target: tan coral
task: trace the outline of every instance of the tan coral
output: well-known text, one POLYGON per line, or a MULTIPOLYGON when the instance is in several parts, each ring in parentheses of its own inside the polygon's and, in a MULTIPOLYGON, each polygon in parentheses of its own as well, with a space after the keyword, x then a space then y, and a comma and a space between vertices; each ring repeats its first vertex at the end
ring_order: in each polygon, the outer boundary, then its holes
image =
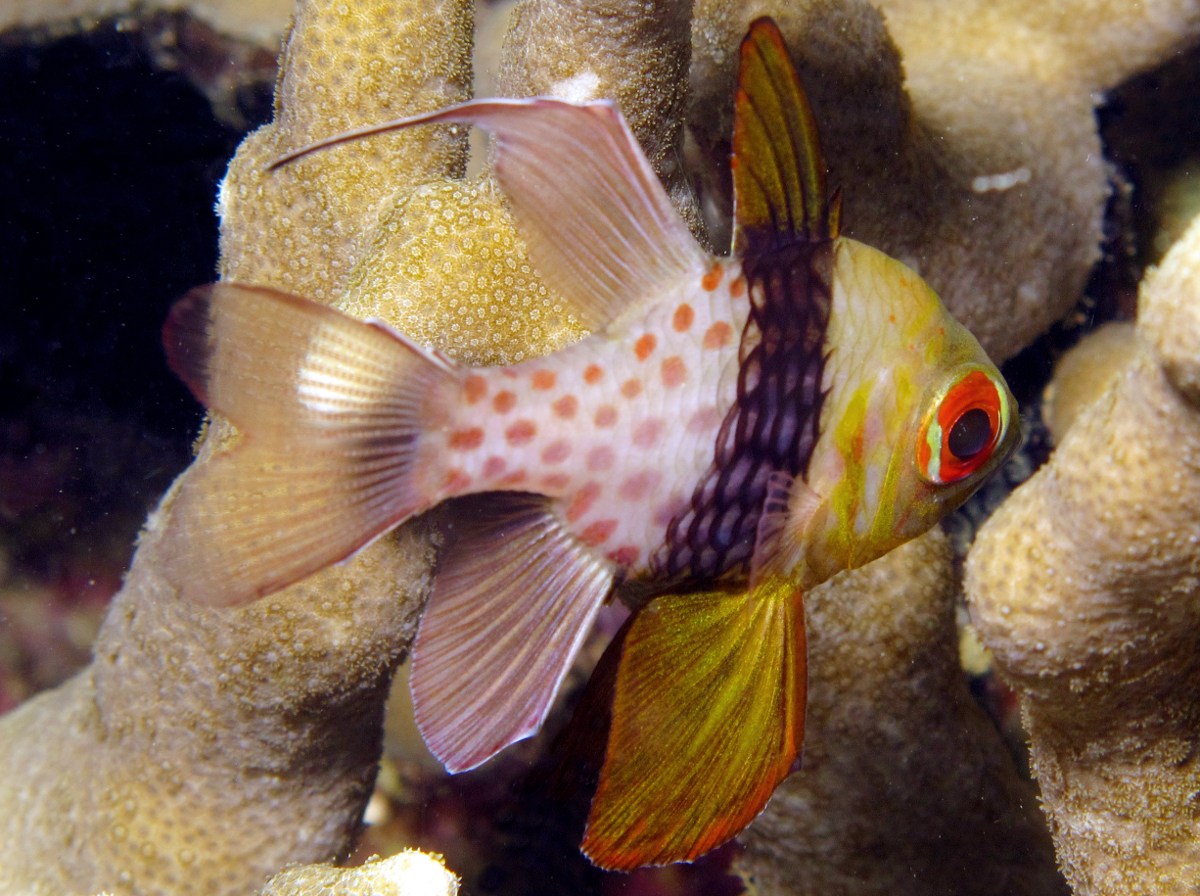
POLYGON ((969 559, 967 581, 974 617, 1000 668, 1024 696, 1034 766, 1067 878, 1080 896, 1193 893, 1200 884, 1200 814, 1194 796, 1200 789, 1200 535, 1200 315, 1200 222, 1199 218, 1141 289, 1138 345, 1109 390, 1080 415, 1047 466, 1014 494, 982 531, 969 559))
MULTIPOLYGON (((390 674, 412 635, 432 555, 428 539, 412 527, 284 592, 238 611, 220 613, 181 603, 158 573, 160 557, 188 535, 189 520, 171 518, 170 494, 141 537, 135 561, 98 638, 93 665, 63 687, 20 708, 0 721, 0 798, 5 858, 0 865, 0 890, 27 893, 244 893, 254 891, 284 863, 327 860, 347 852, 359 827, 378 757, 382 712, 390 674)), ((274 154, 333 128, 445 104, 468 95, 471 4, 362 0, 354 5, 316 2, 300 7, 281 84, 277 122, 249 138, 232 164, 221 199, 225 275, 293 288, 328 300, 345 292, 350 272, 396 187, 459 171, 466 149, 460 137, 430 129, 337 151, 268 177, 263 167, 274 154)), ((198 465, 219 440, 209 438, 198 465)))
POLYGON ((805 602, 809 624, 810 704, 802 768, 779 788, 764 813, 740 839, 747 846, 738 868, 759 894, 853 893, 857 896, 943 893, 958 896, 1043 896, 1066 893, 1031 787, 1020 779, 1011 757, 968 691, 956 651, 954 560, 945 536, 935 531, 858 570, 844 573, 814 591, 805 602))
POLYGON ((1097 261, 1109 177, 1093 114, 1100 93, 1195 41, 1200 31, 1200 5, 1191 0, 1164 0, 1146 7, 1117 4, 945 3, 938 0, 886 0, 879 11, 866 2, 754 3, 734 6, 718 0, 698 0, 696 13, 691 124, 711 156, 720 157, 728 131, 728 96, 734 78, 736 40, 752 17, 769 12, 780 20, 813 100, 831 166, 831 182, 845 188, 845 232, 904 260, 923 275, 996 360, 1010 358, 1076 303, 1092 265, 1097 261))
POLYGON ((276 875, 262 892, 262 896, 358 896, 367 892, 375 896, 457 896, 459 889, 458 880, 435 858, 416 851, 407 851, 385 859, 375 858, 357 868, 340 868, 329 865, 312 865, 288 869, 276 875))

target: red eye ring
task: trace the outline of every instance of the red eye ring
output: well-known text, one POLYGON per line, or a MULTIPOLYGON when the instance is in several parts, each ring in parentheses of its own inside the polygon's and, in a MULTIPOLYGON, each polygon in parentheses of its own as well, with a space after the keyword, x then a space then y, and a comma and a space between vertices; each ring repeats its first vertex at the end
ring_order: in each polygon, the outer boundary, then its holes
POLYGON ((983 467, 992 456, 1008 422, 1005 399, 993 379, 984 370, 974 369, 955 381, 944 393, 923 425, 918 443, 918 465, 921 473, 927 480, 936 484, 950 484, 964 479, 983 467))

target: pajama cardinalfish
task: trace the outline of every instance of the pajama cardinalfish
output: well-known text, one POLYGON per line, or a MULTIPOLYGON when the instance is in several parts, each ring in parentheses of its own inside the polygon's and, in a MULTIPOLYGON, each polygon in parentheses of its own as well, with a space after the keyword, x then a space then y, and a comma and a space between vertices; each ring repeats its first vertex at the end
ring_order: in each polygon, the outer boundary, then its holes
POLYGON ((420 124, 464 122, 492 132, 495 171, 539 275, 582 313, 592 335, 551 356, 497 368, 466 369, 389 329, 268 288, 225 282, 194 290, 173 308, 163 332, 170 363, 202 402, 237 425, 241 439, 186 478, 172 512, 202 524, 166 571, 185 598, 214 606, 247 603, 335 562, 406 520, 448 499, 468 497, 443 548, 414 647, 411 684, 418 725, 430 748, 451 773, 469 769, 538 729, 599 608, 613 594, 633 597, 637 612, 619 636, 609 738, 582 848, 596 864, 617 869, 692 859, 733 836, 755 817, 796 762, 802 739, 807 678, 802 594, 836 573, 865 563, 924 531, 960 502, 1006 457, 1016 438, 1014 399, 980 347, 916 273, 878 251, 839 234, 839 199, 829 199, 814 120, 779 32, 770 20, 758 20, 742 43, 733 137, 734 247, 729 258, 707 255, 677 214, 616 107, 608 101, 573 104, 549 98, 480 100, 340 136, 300 151, 280 163, 336 142, 420 124))

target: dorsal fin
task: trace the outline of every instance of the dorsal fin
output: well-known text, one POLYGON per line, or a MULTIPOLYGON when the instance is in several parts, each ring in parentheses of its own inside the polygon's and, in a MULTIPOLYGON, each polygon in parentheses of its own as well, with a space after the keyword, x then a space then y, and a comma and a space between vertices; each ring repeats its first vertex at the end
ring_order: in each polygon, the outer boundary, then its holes
POLYGON ((493 169, 510 203, 536 269, 550 288, 570 300, 590 330, 601 330, 632 306, 650 301, 686 278, 698 278, 708 266, 703 253, 674 207, 617 107, 607 100, 576 104, 549 97, 476 100, 448 108, 342 133, 286 154, 270 166, 272 170, 315 151, 357 139, 419 125, 462 121, 488 130, 494 137, 493 169))
POLYGON ((838 235, 840 196, 827 199, 826 170, 814 116, 780 31, 770 17, 754 20, 740 46, 740 64, 734 111, 733 152, 731 162, 734 196, 734 251, 740 255, 762 252, 797 242, 831 239, 838 235))

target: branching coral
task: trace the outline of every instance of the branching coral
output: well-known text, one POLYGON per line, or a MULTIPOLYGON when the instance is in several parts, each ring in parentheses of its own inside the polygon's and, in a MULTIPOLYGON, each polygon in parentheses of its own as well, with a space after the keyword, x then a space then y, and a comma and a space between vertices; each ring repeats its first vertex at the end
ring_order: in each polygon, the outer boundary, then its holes
MULTIPOLYGON (((1081 3, 1051 15, 1010 3, 940 6, 891 0, 882 16, 864 1, 776 4, 610 2, 602 7, 543 0, 518 11, 502 69, 505 92, 618 96, 679 204, 690 211, 679 160, 722 169, 735 45, 752 16, 770 11, 780 19, 802 64, 846 204, 846 230, 918 266, 996 356, 1010 356, 1075 301, 1097 250, 1107 180, 1092 117, 1094 94, 1197 36, 1197 4, 1180 0, 1130 8, 1081 3), (681 36, 691 14, 692 64, 681 36), (690 95, 686 141, 679 111, 690 95)), ((0 886, 27 893, 250 893, 287 862, 321 862, 348 852, 374 775, 383 702, 391 672, 410 640, 433 553, 424 527, 410 525, 342 564, 243 610, 214 612, 180 603, 159 574, 159 562, 189 530, 168 497, 146 526, 134 563, 83 674, 0 721, 0 886)), ((301 3, 283 62, 275 123, 249 137, 233 162, 221 196, 223 277, 278 286, 394 325, 471 363, 494 363, 554 349, 582 333, 576 318, 538 282, 491 179, 464 180, 466 135, 452 128, 422 128, 337 148, 269 174, 265 165, 281 152, 346 127, 438 107, 467 97, 471 5, 450 0, 309 0, 301 3)), ((1163 856, 1188 833, 1185 793, 1195 792, 1187 734, 1194 710, 1164 697, 1132 721, 1100 732, 1104 763, 1075 747, 1088 727, 1128 708, 1117 674, 1176 695, 1191 672, 1192 641, 1147 628, 1157 616, 1189 620, 1176 574, 1198 554, 1174 513, 1194 471, 1189 418, 1176 412, 1196 390, 1182 326, 1155 322, 1157 304, 1146 305, 1162 359, 1138 360, 1113 397, 1082 420, 1053 467, 990 530, 973 565, 977 607, 998 606, 985 630, 1006 666, 1033 695, 1030 714, 1059 845, 1078 887, 1118 871, 1097 871, 1071 807, 1078 779, 1110 787, 1109 818, 1134 809, 1169 772, 1146 770, 1139 751, 1174 764, 1175 779, 1152 808, 1179 809, 1175 828, 1119 831, 1131 854, 1120 869, 1171 868, 1163 856), (1018 608, 1000 559, 1030 545, 1042 559, 1020 569, 1054 592, 1020 591, 1040 607, 1053 595, 1071 603, 1046 570, 1084 563, 1090 594, 1108 595, 1122 639, 1068 643, 1066 663, 1094 663, 1099 679, 1043 665, 1055 649, 1028 650, 1003 607, 1018 608), (1059 561, 1055 539, 1102 521, 1114 528, 1059 561), (1137 494, 1151 472, 1171 475, 1171 501, 1152 502, 1137 494), (1125 488, 1137 510, 1094 503, 1125 488), (1083 524, 1066 523, 1049 498, 1075 507, 1083 524), (1094 463, 1107 447, 1121 474, 1094 463), (1165 523, 1157 542, 1136 539, 1165 523), (1139 412, 1132 389, 1148 389, 1139 412)), ((949 649, 948 560, 935 535, 813 596, 813 729, 808 772, 777 800, 751 841, 751 855, 823 864, 808 882, 849 892, 901 891, 897 874, 951 883, 976 868, 1027 876, 1027 892, 1053 892, 1043 843, 1021 804, 1027 797, 961 690, 949 649), (1003 851, 978 867, 930 851, 939 833, 954 842, 999 817, 1003 851), (946 811, 922 816, 930 841, 905 838, 906 801, 950 763, 960 772, 936 780, 946 811), (867 783, 905 777, 905 786, 873 805, 867 783), (1026 845, 1039 858, 1020 872, 1008 860, 1026 845), (926 739, 939 746, 932 759, 913 747, 926 739)), ((705 220, 720 243, 722 188, 718 178, 698 189, 705 220)), ((218 420, 201 446, 198 466, 236 435, 218 420)))
POLYGON ((1199 219, 1142 287, 1137 341, 1131 344, 1125 367, 1106 392, 1080 413, 1048 465, 1012 496, 980 534, 968 566, 968 589, 976 622, 1005 674, 1023 693, 1033 761, 1063 867, 1079 894, 1158 894, 1194 892, 1200 877, 1200 819, 1195 796, 1200 790, 1200 665, 1197 661, 1200 624, 1200 388, 1200 223, 1199 219))

